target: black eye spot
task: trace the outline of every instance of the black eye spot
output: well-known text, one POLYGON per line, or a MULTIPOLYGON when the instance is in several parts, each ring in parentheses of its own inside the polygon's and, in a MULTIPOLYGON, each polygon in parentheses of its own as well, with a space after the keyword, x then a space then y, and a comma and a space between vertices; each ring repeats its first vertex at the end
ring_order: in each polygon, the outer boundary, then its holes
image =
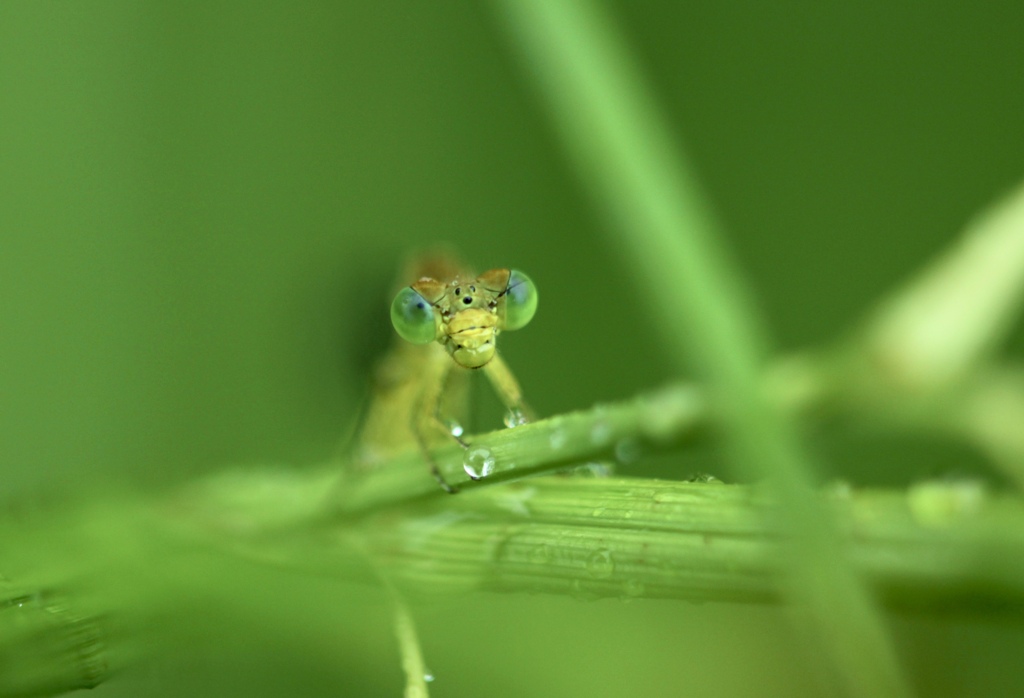
POLYGON ((475 292, 476 290, 475 286, 473 285, 472 285, 469 287, 471 292, 475 292))
POLYGON ((461 295, 461 288, 459 287, 457 287, 454 292, 456 296, 457 297, 461 295))
POLYGON ((472 303, 472 298, 469 296, 467 296, 463 298, 463 302, 466 306, 472 303))
POLYGON ((417 308, 423 310, 426 306, 425 302, 421 301, 419 302, 417 302, 417 308))

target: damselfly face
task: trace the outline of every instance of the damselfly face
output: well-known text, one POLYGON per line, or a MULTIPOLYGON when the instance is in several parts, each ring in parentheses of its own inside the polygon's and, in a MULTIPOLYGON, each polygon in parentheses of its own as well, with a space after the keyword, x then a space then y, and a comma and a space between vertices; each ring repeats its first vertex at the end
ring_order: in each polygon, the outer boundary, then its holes
POLYGON ((528 323, 536 311, 538 296, 533 282, 519 270, 493 269, 475 277, 459 274, 448 280, 422 278, 399 292, 392 305, 391 318, 397 332, 406 340, 416 344, 441 343, 457 364, 472 369, 483 367, 495 356, 497 335, 503 330, 519 329, 528 323))

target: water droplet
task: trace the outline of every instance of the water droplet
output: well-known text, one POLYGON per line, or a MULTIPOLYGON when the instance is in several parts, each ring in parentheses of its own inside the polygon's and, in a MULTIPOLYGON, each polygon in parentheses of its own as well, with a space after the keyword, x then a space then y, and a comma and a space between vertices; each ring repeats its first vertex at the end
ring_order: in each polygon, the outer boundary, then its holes
POLYGON ((517 408, 511 408, 504 414, 504 424, 509 428, 513 428, 528 423, 528 419, 521 409, 517 408))
POLYGON ((486 477, 493 471, 495 464, 495 459, 492 453, 489 449, 482 447, 475 447, 467 450, 465 454, 463 466, 464 470, 469 477, 474 480, 480 479, 486 477))
POLYGON ((599 550, 590 555, 587 561, 586 566, 587 570, 591 577, 598 579, 608 579, 614 574, 614 563, 610 551, 606 550, 599 550))
POLYGON ((435 680, 435 676, 429 670, 425 672, 423 676, 423 680, 428 683, 432 682, 435 680))
POLYGON ((551 433, 549 441, 550 445, 553 450, 558 450, 564 447, 568 441, 568 437, 564 429, 560 428, 557 428, 551 433))
POLYGON ((720 479, 715 476, 708 473, 695 473, 685 480, 685 481, 693 483, 708 484, 724 484, 720 479))
POLYGON ((606 444, 611 440, 612 430, 610 425, 605 420, 598 420, 593 425, 591 431, 591 440, 594 445, 599 446, 606 444))
POLYGON ((546 564, 550 562, 552 558, 552 552, 550 547, 545 544, 541 544, 530 549, 528 556, 531 563, 538 564, 546 564))
POLYGON ((464 430, 461 424, 454 420, 448 419, 450 420, 446 420, 445 425, 449 431, 452 436, 456 438, 460 438, 463 434, 464 430))
POLYGON ((616 459, 621 463, 626 464, 636 461, 641 454, 641 443, 635 439, 627 437, 617 442, 614 450, 616 459))

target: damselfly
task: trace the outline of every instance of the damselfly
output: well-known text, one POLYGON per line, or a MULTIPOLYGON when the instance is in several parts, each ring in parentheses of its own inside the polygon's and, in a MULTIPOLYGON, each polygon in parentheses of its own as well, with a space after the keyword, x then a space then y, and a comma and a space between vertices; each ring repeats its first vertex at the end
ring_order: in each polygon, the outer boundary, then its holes
POLYGON ((532 414, 524 401, 519 384, 495 347, 500 332, 520 329, 532 319, 539 299, 535 285, 523 272, 502 267, 474 275, 445 255, 432 255, 415 260, 404 275, 406 285, 397 292, 391 307, 391 321, 402 341, 396 343, 378 365, 374 378, 374 394, 360 433, 356 464, 372 468, 394 453, 416 443, 441 487, 451 494, 457 490, 444 479, 428 448, 443 439, 452 439, 467 448, 460 423, 466 416, 467 392, 463 375, 479 368, 484 373, 507 410, 506 425, 513 426, 530 421, 532 414))

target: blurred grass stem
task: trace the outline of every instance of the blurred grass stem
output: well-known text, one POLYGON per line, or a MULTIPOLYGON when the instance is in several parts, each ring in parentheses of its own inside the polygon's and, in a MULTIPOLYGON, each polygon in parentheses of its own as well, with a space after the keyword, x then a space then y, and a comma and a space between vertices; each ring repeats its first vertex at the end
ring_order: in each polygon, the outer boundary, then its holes
POLYGON ((812 496, 812 467, 798 440, 793 423, 769 401, 761 386, 768 343, 748 294, 725 251, 716 222, 614 24, 595 2, 556 0, 498 0, 510 34, 527 63, 576 170, 596 205, 611 218, 606 231, 631 263, 654 324, 681 373, 690 369, 689 358, 708 382, 733 461, 749 477, 769 477, 779 502, 778 519, 793 543, 788 550, 786 593, 813 650, 825 649, 825 660, 813 663, 833 670, 833 679, 847 695, 878 697, 910 695, 882 619, 851 569, 836 561, 840 541, 834 527, 812 496))
POLYGON ((863 331, 865 357, 884 382, 893 389, 924 394, 937 392, 960 380, 979 364, 1005 335, 1019 315, 1024 293, 1024 184, 1019 184, 1009 195, 971 221, 959 240, 897 292, 890 294, 869 319, 863 331))

